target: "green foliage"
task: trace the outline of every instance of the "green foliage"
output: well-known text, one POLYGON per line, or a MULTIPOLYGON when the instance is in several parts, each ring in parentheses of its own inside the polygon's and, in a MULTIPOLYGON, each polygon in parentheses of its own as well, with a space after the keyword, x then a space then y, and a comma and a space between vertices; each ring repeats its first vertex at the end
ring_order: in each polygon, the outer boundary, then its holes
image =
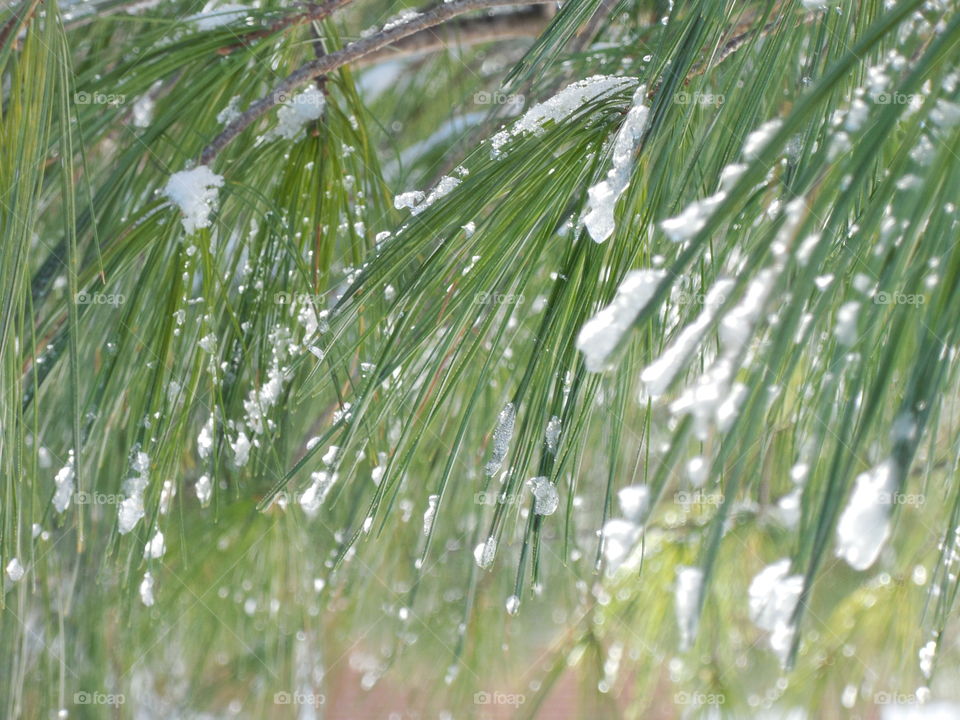
POLYGON ((493 41, 340 69, 313 82, 325 95, 324 111, 293 139, 275 136, 276 108, 244 129, 209 164, 223 179, 209 226, 188 235, 164 188, 222 131, 227 105, 243 111, 302 65, 366 36, 405 7, 358 1, 313 22, 285 22, 307 8, 266 0, 234 21, 205 28, 194 2, 22 2, 0 14, 0 568, 16 560, 27 572, 4 574, 0 700, 5 717, 280 717, 398 712, 449 716, 770 717, 874 717, 920 700, 957 701, 956 601, 960 508, 956 351, 960 312, 957 200, 960 195, 960 13, 952 0, 842 0, 814 10, 799 2, 567 1, 534 39, 493 41), (862 474, 888 459, 894 469, 891 536, 874 564, 859 572, 837 557, 837 526, 862 474), (588 371, 576 338, 635 268, 665 271, 601 374, 588 371), (630 184, 617 202, 614 235, 596 244, 582 226, 589 188, 608 175, 616 137, 639 86, 650 118, 630 159, 630 184), (762 569, 783 558, 802 581, 781 666, 749 608, 748 587, 762 569), (631 79, 502 144, 489 138, 513 125, 514 115, 595 74, 631 79), (725 358, 732 411, 723 423, 682 413, 673 403, 725 358), (703 572, 703 591, 692 598, 699 629, 691 648, 681 648, 673 590, 681 567, 703 572), (700 317, 704 330, 660 397, 640 377, 700 317), (619 489, 644 485, 652 502, 613 562, 619 489), (773 278, 736 352, 728 358, 723 323, 746 305, 763 277, 773 278), (712 196, 711 211, 678 243, 661 224, 712 196), (124 534, 119 519, 133 496, 139 452, 148 460, 141 518, 124 534), (509 403, 517 414, 502 467, 488 475, 499 417, 509 403), (528 480, 545 476, 560 495, 556 513, 536 515, 528 480), (55 476, 76 457, 69 508, 57 511, 55 476), (399 192, 440 189, 414 212, 393 203, 399 192), (544 436, 552 418, 560 419, 556 448, 544 436), (474 560, 485 546, 496 551, 489 568, 474 560), (750 134, 772 120, 763 144, 750 134), (713 310, 703 298, 725 286, 713 310), (307 497, 326 494, 312 514, 307 497))

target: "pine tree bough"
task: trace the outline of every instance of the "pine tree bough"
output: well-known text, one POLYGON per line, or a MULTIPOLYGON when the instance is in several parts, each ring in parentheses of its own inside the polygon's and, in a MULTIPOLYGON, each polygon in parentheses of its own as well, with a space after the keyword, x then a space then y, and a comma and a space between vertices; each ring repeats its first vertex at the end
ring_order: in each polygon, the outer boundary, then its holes
POLYGON ((300 67, 275 86, 271 92, 255 102, 216 137, 201 153, 200 164, 207 165, 239 134, 297 88, 311 79, 327 74, 343 66, 421 31, 434 27, 465 13, 505 6, 524 6, 545 4, 548 0, 461 0, 444 4, 417 15, 406 21, 350 44, 340 50, 323 56, 300 67))

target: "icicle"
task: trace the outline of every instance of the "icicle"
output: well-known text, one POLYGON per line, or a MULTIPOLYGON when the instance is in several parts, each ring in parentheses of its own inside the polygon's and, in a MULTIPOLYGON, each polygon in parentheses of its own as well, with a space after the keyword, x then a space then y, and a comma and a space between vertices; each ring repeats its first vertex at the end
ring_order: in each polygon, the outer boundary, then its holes
POLYGON ((485 467, 485 471, 488 476, 494 475, 500 468, 508 452, 513 433, 516 418, 514 404, 508 403, 499 414, 496 426, 493 433, 491 457, 485 467))
POLYGON ((614 210, 616 202, 629 185, 635 152, 643 133, 647 127, 649 108, 643 104, 646 99, 646 85, 641 85, 636 91, 632 99, 632 105, 614 141, 612 166, 604 180, 588 189, 588 210, 583 219, 584 224, 592 239, 601 244, 611 236, 615 228, 614 210))

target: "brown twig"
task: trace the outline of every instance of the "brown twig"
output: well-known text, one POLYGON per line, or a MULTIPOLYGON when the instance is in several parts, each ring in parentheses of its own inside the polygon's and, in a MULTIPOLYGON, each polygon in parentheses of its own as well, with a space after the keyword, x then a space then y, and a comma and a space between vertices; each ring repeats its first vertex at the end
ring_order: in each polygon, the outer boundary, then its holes
MULTIPOLYGON (((407 21, 354 42, 341 49, 303 65, 280 82, 266 95, 253 103, 236 119, 227 126, 201 153, 200 164, 207 164, 239 134, 297 88, 309 80, 329 73, 336 69, 424 30, 437 26, 455 17, 470 12, 504 6, 526 6, 543 4, 551 0, 456 0, 435 7, 407 21)), ((337 3, 343 0, 330 0, 337 3)))
POLYGON ((241 41, 219 49, 218 54, 226 55, 244 47, 249 41, 258 39, 272 35, 288 28, 325 19, 341 8, 353 2, 353 0, 328 0, 319 4, 310 3, 307 10, 280 18, 266 27, 243 36, 241 41))
POLYGON ((410 56, 427 54, 458 46, 464 47, 496 41, 535 37, 543 31, 551 18, 537 7, 508 14, 500 14, 475 18, 460 18, 435 28, 428 28, 363 57, 352 63, 352 67, 361 68, 382 62, 410 56))

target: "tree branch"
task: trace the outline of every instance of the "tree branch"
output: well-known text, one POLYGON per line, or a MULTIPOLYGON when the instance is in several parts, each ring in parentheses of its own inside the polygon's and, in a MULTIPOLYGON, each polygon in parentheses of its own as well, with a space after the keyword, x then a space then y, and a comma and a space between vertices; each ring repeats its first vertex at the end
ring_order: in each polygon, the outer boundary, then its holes
POLYGON ((382 62, 410 56, 432 53, 456 46, 470 46, 494 41, 535 37, 541 33, 549 23, 550 16, 543 13, 539 7, 514 13, 493 15, 474 18, 462 18, 442 25, 435 29, 429 28, 416 33, 363 57, 352 63, 352 67, 361 68, 382 62))
MULTIPOLYGON (((310 79, 329 73, 336 69, 424 30, 434 27, 462 14, 495 7, 545 4, 553 0, 455 0, 435 7, 403 23, 361 39, 346 46, 342 49, 319 58, 300 67, 275 86, 268 94, 251 104, 248 109, 226 127, 201 153, 200 164, 207 164, 241 132, 262 116, 287 95, 310 79)), ((345 0, 327 0, 339 3, 345 0)))

